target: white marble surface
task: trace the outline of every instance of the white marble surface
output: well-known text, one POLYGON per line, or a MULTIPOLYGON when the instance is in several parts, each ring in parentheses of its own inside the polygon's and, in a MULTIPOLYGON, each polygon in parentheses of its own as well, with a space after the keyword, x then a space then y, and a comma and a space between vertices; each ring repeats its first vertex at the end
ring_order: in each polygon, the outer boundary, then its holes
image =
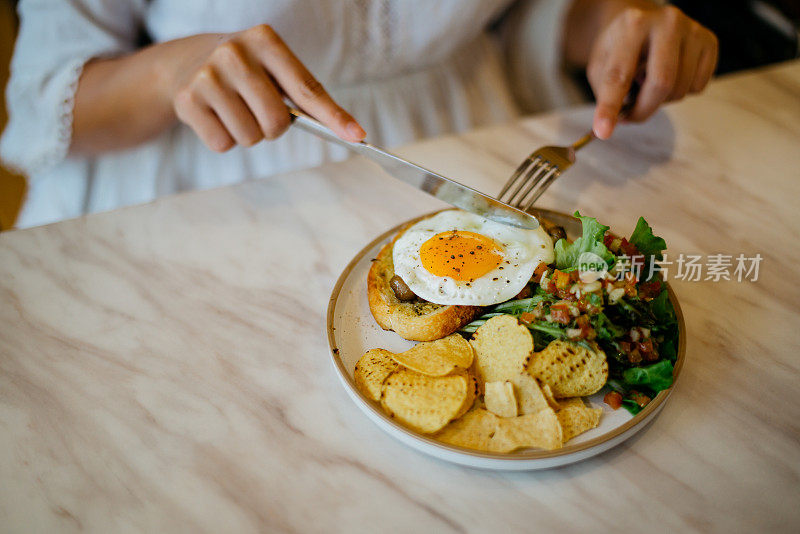
MULTIPOLYGON (((541 199, 542 206, 594 214, 626 234, 643 213, 676 253, 761 253, 764 257, 758 282, 677 282, 674 286, 682 303, 689 333, 687 364, 670 404, 647 430, 622 446, 583 463, 546 472, 506 474, 459 468, 414 452, 383 434, 349 401, 329 366, 324 313, 334 281, 352 256, 378 232, 440 205, 357 160, 234 187, 172 197, 147 205, 0 236, 0 531, 7 532, 203 532, 423 532, 640 531, 797 532, 800 528, 800 295, 797 236, 800 232, 800 62, 775 68, 716 81, 706 94, 670 107, 646 125, 622 128, 611 142, 595 142, 580 153, 579 162, 541 199)), ((487 192, 496 191, 517 162, 538 144, 573 141, 590 122, 590 109, 578 109, 410 146, 399 152, 487 192)))

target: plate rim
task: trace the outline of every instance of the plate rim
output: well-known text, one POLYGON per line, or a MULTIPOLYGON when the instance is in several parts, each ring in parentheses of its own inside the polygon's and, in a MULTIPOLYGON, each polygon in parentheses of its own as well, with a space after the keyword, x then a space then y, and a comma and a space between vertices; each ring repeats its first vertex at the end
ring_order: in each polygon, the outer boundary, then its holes
MULTIPOLYGON (((399 224, 382 233, 362 248, 349 262, 338 277, 330 296, 326 316, 328 344, 334 367, 338 371, 340 380, 349 388, 351 393, 360 397, 365 406, 395 429, 411 438, 447 451, 486 460, 512 462, 552 458, 582 452, 614 439, 640 424, 645 425, 649 422, 653 413, 658 411, 670 396, 678 381, 685 361, 686 331, 683 314, 675 292, 668 282, 664 282, 675 311, 679 329, 679 340, 676 360, 674 364, 673 383, 669 389, 661 391, 637 414, 625 423, 602 435, 587 441, 552 450, 538 450, 523 452, 499 453, 474 450, 445 443, 407 428, 391 418, 359 390, 341 358, 336 342, 333 321, 336 305, 342 288, 350 273, 368 252, 398 232, 403 226, 416 223, 424 218, 444 210, 437 210, 419 216, 399 224)), ((534 211, 545 219, 550 215, 575 219, 575 217, 555 210, 535 209, 534 211)))

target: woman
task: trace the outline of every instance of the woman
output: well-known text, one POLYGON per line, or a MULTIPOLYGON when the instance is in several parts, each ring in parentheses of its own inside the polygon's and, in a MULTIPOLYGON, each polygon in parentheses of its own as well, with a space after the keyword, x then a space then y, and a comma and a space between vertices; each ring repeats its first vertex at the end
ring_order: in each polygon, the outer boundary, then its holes
POLYGON ((7 95, 11 120, 2 139, 2 157, 30 176, 29 196, 18 225, 29 226, 139 202, 182 189, 219 186, 346 157, 341 148, 286 129, 290 125, 284 95, 348 140, 368 139, 386 147, 423 137, 461 130, 580 100, 580 91, 571 84, 564 67, 585 69, 597 101, 593 128, 601 139, 610 136, 632 79, 644 68, 646 75, 630 120, 644 120, 663 103, 703 89, 716 65, 717 45, 713 34, 678 11, 643 0, 548 0, 517 2, 510 0, 273 0, 21 0, 19 8, 21 24, 7 95), (139 46, 143 33, 155 44, 139 46))

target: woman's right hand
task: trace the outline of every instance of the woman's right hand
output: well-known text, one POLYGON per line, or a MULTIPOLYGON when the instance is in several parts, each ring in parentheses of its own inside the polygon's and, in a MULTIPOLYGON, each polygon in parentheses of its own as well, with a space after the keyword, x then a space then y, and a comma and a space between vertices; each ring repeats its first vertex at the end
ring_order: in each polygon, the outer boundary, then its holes
POLYGON ((251 146, 264 139, 275 139, 286 131, 292 121, 282 96, 287 96, 306 112, 330 128, 343 139, 355 142, 360 141, 367 135, 352 116, 339 106, 270 26, 259 25, 244 31, 231 34, 207 34, 192 37, 192 53, 173 57, 174 63, 165 67, 169 70, 167 92, 178 119, 189 126, 210 149, 220 152, 227 151, 235 145, 251 146))

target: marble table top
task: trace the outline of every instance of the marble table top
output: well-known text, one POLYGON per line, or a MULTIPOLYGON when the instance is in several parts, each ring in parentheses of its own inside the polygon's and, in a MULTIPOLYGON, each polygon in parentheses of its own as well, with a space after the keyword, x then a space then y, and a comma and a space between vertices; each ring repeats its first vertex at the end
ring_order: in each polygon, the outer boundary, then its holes
MULTIPOLYGON (((442 206, 357 159, 236 186, 164 198, 151 204, 0 235, 0 532, 142 531, 237 532, 422 532, 641 531, 798 532, 800 523, 800 246, 800 61, 717 80, 705 94, 668 107, 646 124, 622 127, 610 142, 594 142, 580 153, 578 163, 541 198, 542 207, 589 213, 627 235, 641 213, 668 242, 670 254, 763 257, 757 281, 671 280, 681 302, 688 330, 687 362, 670 402, 653 424, 625 444, 583 463, 542 472, 522 473, 487 472, 447 464, 411 450, 380 431, 351 402, 333 374, 326 341, 325 310, 334 282, 351 257, 376 235, 402 221, 442 206)), ((496 192, 516 164, 536 146, 576 140, 590 123, 591 109, 584 107, 419 143, 397 152, 485 192, 496 192)))

